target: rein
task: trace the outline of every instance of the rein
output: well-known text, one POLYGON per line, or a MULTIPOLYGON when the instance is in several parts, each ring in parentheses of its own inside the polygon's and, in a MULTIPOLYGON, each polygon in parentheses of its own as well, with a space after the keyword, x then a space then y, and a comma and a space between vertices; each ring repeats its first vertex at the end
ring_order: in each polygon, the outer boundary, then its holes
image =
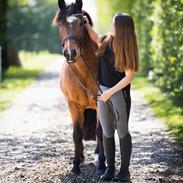
MULTIPOLYGON (((110 113, 111 114, 114 121, 113 126, 114 129, 117 129, 117 122, 119 119, 119 114, 117 110, 116 109, 117 116, 117 118, 115 113, 114 111, 112 103, 110 99, 109 98, 106 102, 108 109, 110 113)), ((92 78, 100 92, 102 94, 103 92, 95 78, 93 73, 92 73, 90 68, 89 67, 88 63, 86 61, 87 59, 85 54, 84 51, 82 56, 86 66, 87 66, 87 68, 92 78)), ((101 96, 97 94, 96 94, 96 96, 101 96)), ((98 101, 97 98, 96 100, 98 101)), ((92 48, 93 50, 93 47, 92 48)))
POLYGON ((66 36, 63 40, 63 44, 64 44, 66 40, 74 40, 80 42, 80 38, 79 40, 76 36, 70 35, 66 36))
POLYGON ((69 66, 77 81, 84 90, 92 94, 93 95, 93 99, 97 100, 97 97, 101 95, 96 94, 95 92, 88 88, 81 82, 77 76, 77 75, 71 65, 68 63, 69 66))

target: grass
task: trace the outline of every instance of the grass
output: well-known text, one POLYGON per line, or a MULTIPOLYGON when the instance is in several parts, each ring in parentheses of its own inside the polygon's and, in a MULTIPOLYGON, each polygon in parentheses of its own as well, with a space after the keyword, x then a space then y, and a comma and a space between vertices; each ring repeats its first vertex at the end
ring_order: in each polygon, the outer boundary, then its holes
POLYGON ((54 54, 50 54, 47 52, 38 52, 40 53, 32 52, 25 52, 21 51, 19 54, 22 65, 21 69, 14 66, 13 66, 4 71, 2 75, 3 80, 0 84, 0 112, 6 109, 11 106, 11 104, 15 97, 34 81, 45 68, 49 66, 52 62, 58 58, 58 55, 54 54))
POLYGON ((143 93, 149 104, 152 108, 156 116, 162 120, 166 125, 170 131, 172 136, 183 148, 183 107, 179 107, 173 104, 172 100, 170 99, 165 95, 150 81, 146 78, 139 74, 138 73, 135 77, 133 84, 134 88, 143 93))

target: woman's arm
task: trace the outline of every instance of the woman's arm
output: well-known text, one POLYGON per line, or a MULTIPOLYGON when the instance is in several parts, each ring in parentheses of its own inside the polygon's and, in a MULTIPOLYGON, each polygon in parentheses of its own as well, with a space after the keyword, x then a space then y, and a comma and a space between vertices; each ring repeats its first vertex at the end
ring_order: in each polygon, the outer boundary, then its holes
POLYGON ((130 84, 133 79, 133 77, 134 71, 130 70, 126 70, 125 73, 126 76, 114 86, 111 88, 110 89, 111 93, 113 94, 127 86, 129 84, 130 84))
POLYGON ((105 91, 103 93, 99 98, 99 100, 101 100, 105 102, 106 101, 115 93, 127 86, 129 84, 130 84, 133 79, 133 77, 134 71, 130 70, 126 70, 125 72, 126 76, 117 83, 117 84, 105 91))
POLYGON ((87 17, 85 16, 83 16, 84 20, 86 21, 85 26, 86 27, 88 32, 91 39, 98 44, 102 42, 101 41, 102 37, 95 32, 90 25, 87 17))

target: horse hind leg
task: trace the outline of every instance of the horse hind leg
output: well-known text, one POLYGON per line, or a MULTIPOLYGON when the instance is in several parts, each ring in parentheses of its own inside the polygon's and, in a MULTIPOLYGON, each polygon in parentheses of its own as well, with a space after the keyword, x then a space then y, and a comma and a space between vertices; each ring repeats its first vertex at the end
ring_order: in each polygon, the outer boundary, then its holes
POLYGON ((102 128, 100 122, 98 124, 96 133, 97 137, 97 145, 95 150, 95 154, 98 154, 98 157, 96 161, 97 173, 97 175, 101 176, 105 171, 106 170, 105 159, 106 159, 104 154, 103 139, 103 133, 102 128))
POLYGON ((74 151, 73 167, 71 171, 71 174, 74 175, 79 175, 80 173, 80 163, 84 160, 83 149, 84 149, 83 146, 82 137, 83 139, 82 127, 84 119, 83 114, 83 110, 79 110, 77 106, 75 104, 71 103, 69 105, 69 110, 70 108, 71 115, 73 122, 73 137, 75 150, 74 151))

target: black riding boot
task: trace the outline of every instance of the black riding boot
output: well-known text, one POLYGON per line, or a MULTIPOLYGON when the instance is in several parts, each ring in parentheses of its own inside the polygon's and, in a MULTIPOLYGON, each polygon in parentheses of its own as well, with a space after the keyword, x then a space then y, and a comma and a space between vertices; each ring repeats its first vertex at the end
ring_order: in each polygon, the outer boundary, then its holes
POLYGON ((106 156, 107 164, 107 168, 105 172, 101 177, 101 180, 104 181, 111 181, 114 176, 115 170, 115 142, 114 137, 108 138, 106 138, 103 134, 103 139, 104 151, 106 156))
POLYGON ((130 181, 130 175, 129 168, 131 155, 132 149, 132 145, 131 136, 129 133, 127 134, 121 139, 120 138, 120 143, 121 159, 121 167, 119 173, 111 180, 116 181, 118 181, 116 182, 121 181, 130 181))

